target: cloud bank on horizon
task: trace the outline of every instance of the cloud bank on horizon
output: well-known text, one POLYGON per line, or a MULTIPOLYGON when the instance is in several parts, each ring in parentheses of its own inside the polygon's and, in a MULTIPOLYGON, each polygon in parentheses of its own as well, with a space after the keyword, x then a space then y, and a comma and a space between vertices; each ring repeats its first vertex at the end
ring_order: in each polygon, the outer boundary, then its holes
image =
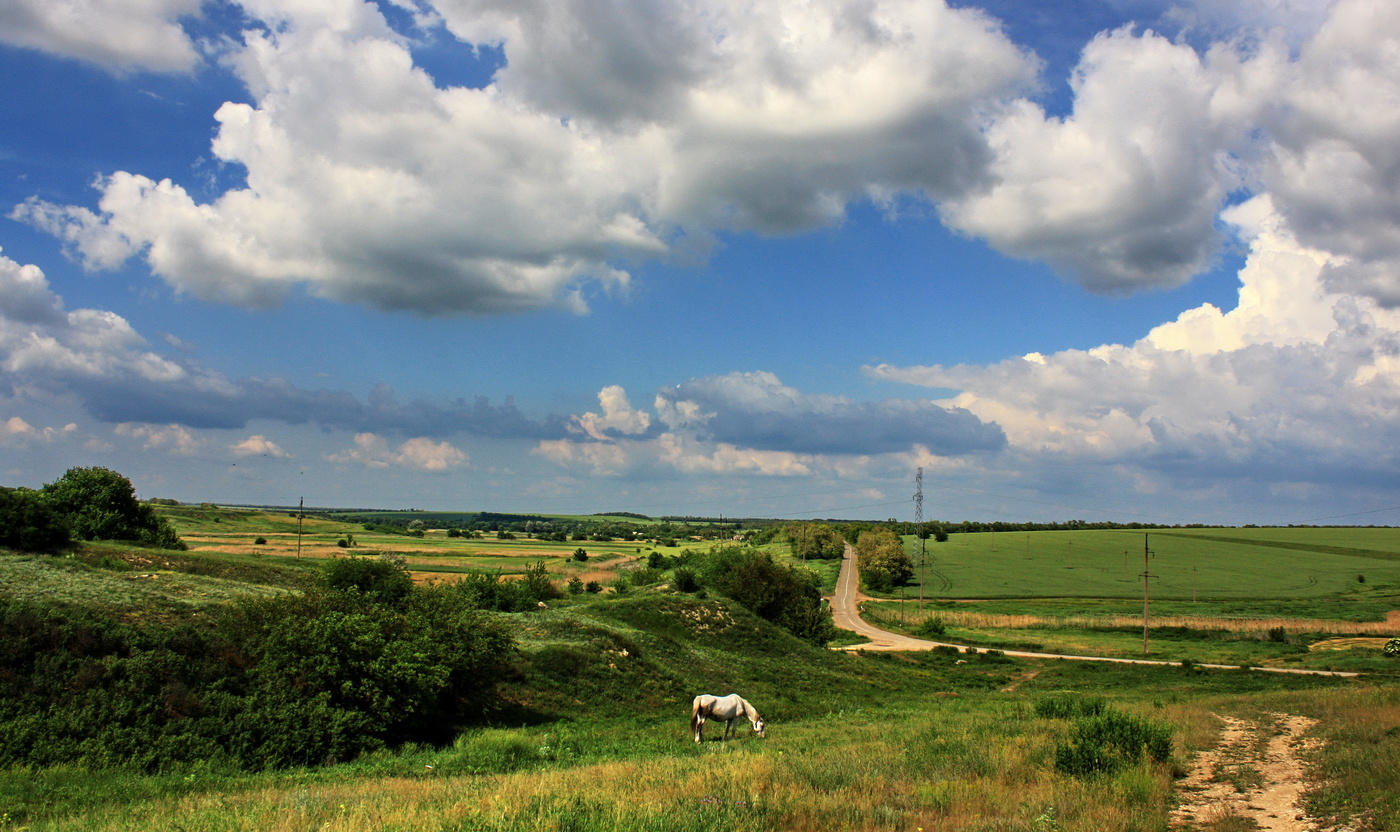
POLYGON ((319 452, 318 464, 470 476, 486 443, 515 447, 517 460, 490 469, 543 465, 523 494, 576 498, 603 483, 690 479, 702 496, 737 478, 859 482, 870 495, 904 496, 903 473, 921 464, 984 494, 1021 486, 1053 493, 1138 495, 1178 506, 1281 504, 1320 517, 1395 505, 1400 380, 1400 7, 1379 1, 1146 4, 1152 25, 1116 25, 1086 41, 1069 79, 1047 78, 1044 61, 987 10, 916 0, 745 3, 703 0, 532 3, 453 0, 238 2, 236 28, 212 32, 208 6, 183 0, 77 6, 78 26, 39 0, 21 0, 0 13, 0 42, 93 64, 121 78, 143 73, 231 72, 247 95, 212 112, 212 157, 243 180, 208 194, 170 172, 101 170, 91 205, 31 196, 10 209, 9 217, 49 234, 87 271, 143 267, 189 301, 267 310, 300 293, 381 312, 478 318, 623 303, 641 267, 695 262, 737 235, 789 238, 841 228, 855 205, 876 205, 894 224, 935 221, 1014 260, 1042 262, 1087 292, 1115 296, 1182 286, 1214 267, 1232 246, 1248 248, 1235 309, 1195 306, 1130 343, 1043 351, 988 364, 868 365, 868 380, 938 389, 930 398, 857 399, 793 388, 762 364, 660 386, 649 409, 634 406, 622 383, 601 389, 598 412, 537 415, 475 395, 400 403, 385 382, 365 396, 250 375, 236 379, 192 358, 162 354, 119 313, 68 307, 38 267, 0 256, 0 374, 12 401, 41 401, 113 427, 109 434, 9 420, 0 447, 103 446, 123 440, 168 453, 289 462, 300 455, 273 427, 310 427, 336 444, 319 452), (420 57, 435 42, 484 70, 479 86, 439 79, 420 57), (1067 79, 1071 98, 1061 112, 1044 92, 1067 79))

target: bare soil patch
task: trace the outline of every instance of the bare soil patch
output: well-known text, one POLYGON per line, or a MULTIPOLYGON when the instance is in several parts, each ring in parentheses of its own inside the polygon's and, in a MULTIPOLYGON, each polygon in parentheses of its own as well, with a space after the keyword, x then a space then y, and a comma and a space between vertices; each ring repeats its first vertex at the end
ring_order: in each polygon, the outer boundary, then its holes
POLYGON ((1169 818, 1171 829, 1258 829, 1267 832, 1323 832, 1332 829, 1307 813, 1301 799, 1308 786, 1307 772, 1298 752, 1318 742, 1303 736, 1317 721, 1304 716, 1275 713, 1264 722, 1218 715, 1224 725, 1217 747, 1197 754, 1188 776, 1178 784, 1182 802, 1169 818))

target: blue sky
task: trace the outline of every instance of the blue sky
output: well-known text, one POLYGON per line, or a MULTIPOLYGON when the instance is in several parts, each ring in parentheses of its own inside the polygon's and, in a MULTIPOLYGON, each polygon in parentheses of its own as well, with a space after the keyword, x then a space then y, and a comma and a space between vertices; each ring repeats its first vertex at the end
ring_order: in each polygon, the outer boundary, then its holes
POLYGON ((911 518, 914 471, 924 468, 926 515, 949 519, 1114 519, 1173 523, 1397 522, 1400 382, 1400 87, 1386 60, 1400 42, 1400 12, 1373 2, 1070 0, 1061 3, 648 0, 530 4, 468 0, 89 3, 62 18, 48 2, 20 0, 0 16, 0 484, 38 486, 75 465, 107 465, 129 475, 143 496, 198 501, 510 511, 911 518))

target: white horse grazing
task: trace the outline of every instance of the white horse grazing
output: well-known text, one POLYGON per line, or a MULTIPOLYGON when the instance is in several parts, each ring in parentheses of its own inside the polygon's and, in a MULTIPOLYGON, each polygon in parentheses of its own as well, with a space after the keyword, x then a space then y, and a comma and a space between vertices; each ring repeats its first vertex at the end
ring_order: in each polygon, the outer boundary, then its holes
POLYGON ((736 722, 743 716, 752 723, 754 733, 760 737, 764 737, 764 721, 753 706, 737 694, 718 697, 706 694, 694 697, 692 708, 691 729, 696 743, 701 743, 704 724, 708 720, 722 721, 726 723, 722 737, 727 740, 734 734, 736 722))

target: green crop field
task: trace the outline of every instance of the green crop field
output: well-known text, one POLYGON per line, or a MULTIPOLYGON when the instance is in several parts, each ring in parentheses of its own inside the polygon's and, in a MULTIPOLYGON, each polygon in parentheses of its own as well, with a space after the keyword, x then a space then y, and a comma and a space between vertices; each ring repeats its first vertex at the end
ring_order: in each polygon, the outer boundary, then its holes
MULTIPOLYGON (((1369 583, 1400 585, 1400 529, 1251 528, 1247 529, 1177 529, 1156 531, 1094 530, 954 534, 943 544, 927 540, 923 588, 930 597, 973 598, 1142 598, 1145 546, 1152 553, 1146 562, 1151 597, 1165 600, 1304 599, 1337 596, 1369 583)), ((920 540, 907 536, 904 546, 915 560, 917 581, 920 540)))

